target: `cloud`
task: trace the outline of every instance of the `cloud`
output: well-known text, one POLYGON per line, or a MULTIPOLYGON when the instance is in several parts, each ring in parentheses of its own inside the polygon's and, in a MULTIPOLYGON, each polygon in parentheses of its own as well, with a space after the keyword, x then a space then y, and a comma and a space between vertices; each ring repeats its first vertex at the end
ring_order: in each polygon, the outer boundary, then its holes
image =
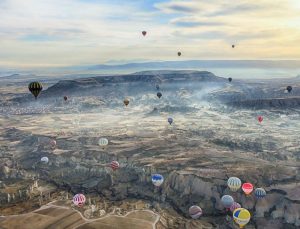
POLYGON ((197 0, 144 0, 63 0, 1 0, 0 5, 0 65, 10 66, 29 65, 59 65, 94 64, 104 63, 109 60, 122 60, 130 62, 132 60, 167 60, 178 59, 177 50, 181 50, 184 54, 179 58, 202 59, 208 58, 213 59, 236 58, 240 59, 289 58, 300 58, 300 17, 299 13, 300 5, 299 0, 262 0, 258 1, 242 0, 234 3, 222 0, 201 1, 197 0), (232 43, 239 44, 233 53, 230 47, 232 43), (143 37, 140 32, 147 29, 147 36, 143 37))

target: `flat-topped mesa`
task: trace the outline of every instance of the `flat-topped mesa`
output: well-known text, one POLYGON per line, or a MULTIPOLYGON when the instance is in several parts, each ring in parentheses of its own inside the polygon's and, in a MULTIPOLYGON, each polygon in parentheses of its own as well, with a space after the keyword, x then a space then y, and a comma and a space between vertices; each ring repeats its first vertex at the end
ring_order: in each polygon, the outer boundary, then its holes
POLYGON ((85 78, 73 80, 62 80, 50 87, 46 90, 42 92, 43 96, 62 95, 66 93, 72 93, 80 91, 88 91, 102 88, 108 86, 116 86, 124 84, 124 86, 133 85, 146 85, 152 87, 156 84, 164 83, 168 83, 185 82, 185 83, 192 82, 226 82, 226 79, 216 76, 212 73, 205 71, 171 71, 166 70, 162 71, 146 71, 125 75, 116 75, 98 76, 89 78, 85 78))

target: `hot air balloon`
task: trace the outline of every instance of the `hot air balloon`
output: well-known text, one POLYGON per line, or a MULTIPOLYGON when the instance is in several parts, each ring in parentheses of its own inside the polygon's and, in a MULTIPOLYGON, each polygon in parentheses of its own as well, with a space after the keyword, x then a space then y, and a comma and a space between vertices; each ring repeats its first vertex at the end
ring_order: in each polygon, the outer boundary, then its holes
POLYGON ((229 188, 231 191, 235 192, 240 189, 241 185, 241 180, 239 178, 235 177, 230 177, 227 182, 227 184, 229 188))
POLYGON ((158 92, 157 95, 158 98, 161 98, 162 97, 162 93, 160 92, 158 92))
POLYGON ((290 93, 292 90, 292 86, 287 86, 286 90, 290 93))
POLYGON ((34 96, 36 100, 38 96, 39 95, 43 88, 41 83, 37 82, 31 82, 28 87, 29 90, 34 96))
POLYGON ((176 53, 179 55, 177 56, 181 56, 181 52, 176 53))
POLYGON ((256 188, 254 193, 256 197, 256 198, 261 199, 265 197, 266 195, 266 191, 262 188, 256 188))
POLYGON ((67 101, 68 99, 68 97, 66 96, 64 96, 64 101, 67 101))
POLYGON ((53 139, 51 140, 50 141, 50 145, 52 149, 56 148, 57 142, 53 139))
POLYGON ((160 89, 160 88, 158 84, 156 86, 157 91, 158 90, 160 89))
POLYGON ((232 196, 228 195, 224 195, 223 197, 222 195, 221 201, 224 207, 225 207, 228 211, 234 202, 234 200, 232 196))
POLYGON ((86 200, 86 199, 85 195, 81 194, 76 194, 73 198, 73 202, 76 206, 81 207, 85 204, 86 200))
POLYGON ((241 227, 239 228, 243 228, 250 220, 251 216, 250 212, 246 209, 242 208, 237 208, 233 213, 233 217, 235 222, 241 227))
POLYGON ((235 48, 235 45, 233 43, 232 48, 235 48))
POLYGON ((228 79, 229 82, 232 82, 232 78, 230 76, 228 79))
POLYGON ((100 146, 104 149, 108 144, 108 142, 109 144, 108 139, 104 138, 100 138, 98 142, 99 146, 100 146))
POLYGON ((246 195, 250 195, 253 190, 253 185, 250 183, 245 183, 242 185, 242 189, 243 191, 246 195))
POLYGON ((257 119, 259 122, 260 123, 262 123, 263 119, 263 116, 258 116, 257 119))
POLYGON ((50 161, 49 160, 48 157, 42 157, 41 159, 41 163, 42 162, 46 164, 50 161))
POLYGON ((198 206, 194 206, 196 205, 192 206, 189 208, 189 215, 194 219, 198 219, 202 214, 202 209, 198 206))
POLYGON ((159 174, 156 174, 152 175, 152 183, 157 187, 161 186, 164 180, 163 176, 159 174))
POLYGON ((172 118, 168 118, 168 123, 171 125, 173 123, 173 119, 172 118))
POLYGON ((146 31, 142 31, 142 35, 145 36, 146 36, 147 32, 146 31))
POLYGON ((110 167, 111 167, 113 171, 116 171, 120 166, 118 161, 113 161, 110 163, 110 167))
POLYGON ((128 99, 124 99, 124 101, 123 101, 126 107, 127 105, 128 107, 129 101, 128 99))
POLYGON ((232 212, 234 212, 237 208, 241 208, 241 205, 239 203, 235 202, 231 205, 230 210, 232 212))

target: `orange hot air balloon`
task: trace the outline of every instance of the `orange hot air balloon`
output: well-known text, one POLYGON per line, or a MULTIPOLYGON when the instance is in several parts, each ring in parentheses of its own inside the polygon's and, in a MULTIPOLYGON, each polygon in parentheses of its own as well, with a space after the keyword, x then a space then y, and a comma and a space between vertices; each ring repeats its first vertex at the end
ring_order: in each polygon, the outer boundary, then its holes
POLYGON ((245 183, 242 185, 242 189, 243 191, 246 195, 250 195, 253 190, 253 185, 250 183, 245 183))

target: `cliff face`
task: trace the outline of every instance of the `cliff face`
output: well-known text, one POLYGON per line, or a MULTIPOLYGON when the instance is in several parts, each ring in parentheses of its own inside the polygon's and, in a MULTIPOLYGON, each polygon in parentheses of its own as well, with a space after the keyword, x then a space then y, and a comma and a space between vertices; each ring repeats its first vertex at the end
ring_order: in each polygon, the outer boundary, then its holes
POLYGON ((237 108, 241 108, 260 109, 282 109, 295 108, 299 108, 300 106, 300 97, 292 97, 290 98, 279 98, 265 99, 249 100, 245 100, 230 102, 227 104, 237 108))

